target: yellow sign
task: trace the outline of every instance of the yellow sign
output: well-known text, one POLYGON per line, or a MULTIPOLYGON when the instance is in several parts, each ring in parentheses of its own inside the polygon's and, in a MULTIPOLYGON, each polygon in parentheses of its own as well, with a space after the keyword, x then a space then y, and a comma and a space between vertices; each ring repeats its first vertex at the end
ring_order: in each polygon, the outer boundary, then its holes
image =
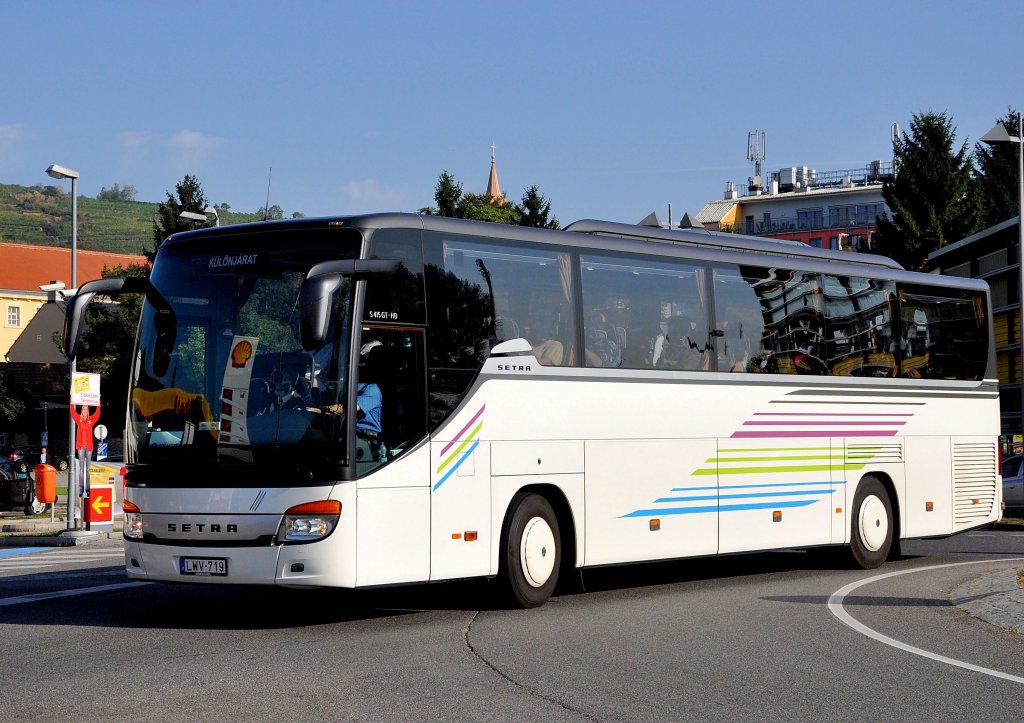
POLYGON ((101 400, 100 393, 100 375, 87 373, 77 373, 73 374, 71 390, 71 403, 78 405, 98 406, 101 400))
POLYGON ((110 485, 112 489, 111 500, 117 499, 114 492, 117 488, 117 472, 114 468, 104 465, 100 465, 94 463, 90 465, 90 487, 94 487, 98 485, 110 485))

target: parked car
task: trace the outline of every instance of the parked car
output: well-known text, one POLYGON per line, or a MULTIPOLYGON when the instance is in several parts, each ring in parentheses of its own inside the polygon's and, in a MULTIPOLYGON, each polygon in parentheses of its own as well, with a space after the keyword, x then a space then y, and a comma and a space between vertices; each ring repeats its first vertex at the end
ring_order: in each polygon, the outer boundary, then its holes
MULTIPOLYGON (((21 445, 12 448, 8 457, 12 462, 22 458, 30 469, 40 462, 41 447, 34 445, 21 445)), ((60 471, 65 471, 68 467, 68 460, 66 455, 59 452, 54 452, 54 448, 48 446, 47 451, 47 463, 50 464, 60 471)))
POLYGON ((40 514, 46 511, 50 505, 39 502, 35 495, 35 480, 27 469, 23 460, 12 461, 7 457, 0 456, 0 509, 22 509, 26 515, 40 514))
POLYGON ((1014 455, 1004 459, 1002 467, 1002 478, 1003 498, 1006 509, 1024 509, 1024 455, 1014 455))

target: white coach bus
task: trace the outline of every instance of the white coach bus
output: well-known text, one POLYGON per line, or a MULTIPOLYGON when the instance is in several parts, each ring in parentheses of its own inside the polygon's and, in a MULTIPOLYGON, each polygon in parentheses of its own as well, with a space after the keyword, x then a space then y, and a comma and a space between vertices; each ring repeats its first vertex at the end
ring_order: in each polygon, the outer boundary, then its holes
POLYGON ((174 234, 161 245, 149 279, 105 279, 84 284, 68 312, 67 352, 74 357, 85 307, 94 294, 145 293, 132 376, 126 432, 125 558, 129 578, 156 581, 354 588, 475 577, 498 577, 514 604, 540 606, 575 568, 794 547, 843 546, 862 567, 878 566, 907 538, 943 536, 994 522, 1000 515, 998 394, 988 288, 980 281, 908 272, 887 258, 809 248, 800 244, 694 230, 663 230, 588 220, 555 232, 402 213, 241 225, 174 234))

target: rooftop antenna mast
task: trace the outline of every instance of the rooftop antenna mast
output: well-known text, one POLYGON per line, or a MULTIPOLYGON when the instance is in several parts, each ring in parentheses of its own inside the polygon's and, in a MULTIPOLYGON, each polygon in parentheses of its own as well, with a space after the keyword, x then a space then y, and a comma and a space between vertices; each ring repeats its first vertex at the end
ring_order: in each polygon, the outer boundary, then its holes
POLYGON ((263 220, 265 221, 269 220, 269 203, 270 193, 272 174, 272 167, 270 167, 268 174, 268 186, 265 206, 264 207, 264 216, 263 220))
POLYGON ((749 186, 749 191, 764 191, 764 186, 762 172, 762 163, 766 156, 766 132, 763 130, 755 130, 748 132, 748 144, 747 155, 748 161, 752 162, 754 166, 754 176, 750 179, 749 186))

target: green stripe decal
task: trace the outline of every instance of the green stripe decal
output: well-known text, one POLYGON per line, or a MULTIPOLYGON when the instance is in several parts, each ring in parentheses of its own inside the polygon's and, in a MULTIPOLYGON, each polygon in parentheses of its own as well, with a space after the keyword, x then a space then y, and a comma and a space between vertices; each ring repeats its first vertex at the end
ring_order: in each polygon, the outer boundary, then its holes
POLYGON ((747 457, 717 458, 713 457, 706 460, 706 464, 711 464, 723 462, 730 462, 775 461, 779 461, 832 460, 831 455, 796 455, 792 456, 763 456, 747 457))
POLYGON ((482 421, 480 421, 467 437, 441 464, 435 472, 439 473, 460 454, 469 443, 471 443, 480 431, 482 427, 482 421))
POLYGON ((755 474, 809 472, 827 472, 840 467, 849 470, 861 470, 866 465, 860 464, 842 464, 832 465, 826 464, 824 465, 803 465, 760 467, 737 467, 699 468, 692 473, 693 476, 735 474, 755 474))
POLYGON ((718 453, 738 453, 740 454, 752 452, 774 452, 785 451, 802 452, 823 451, 827 452, 831 451, 831 447, 801 447, 799 448, 751 448, 729 449, 720 449, 718 453))

